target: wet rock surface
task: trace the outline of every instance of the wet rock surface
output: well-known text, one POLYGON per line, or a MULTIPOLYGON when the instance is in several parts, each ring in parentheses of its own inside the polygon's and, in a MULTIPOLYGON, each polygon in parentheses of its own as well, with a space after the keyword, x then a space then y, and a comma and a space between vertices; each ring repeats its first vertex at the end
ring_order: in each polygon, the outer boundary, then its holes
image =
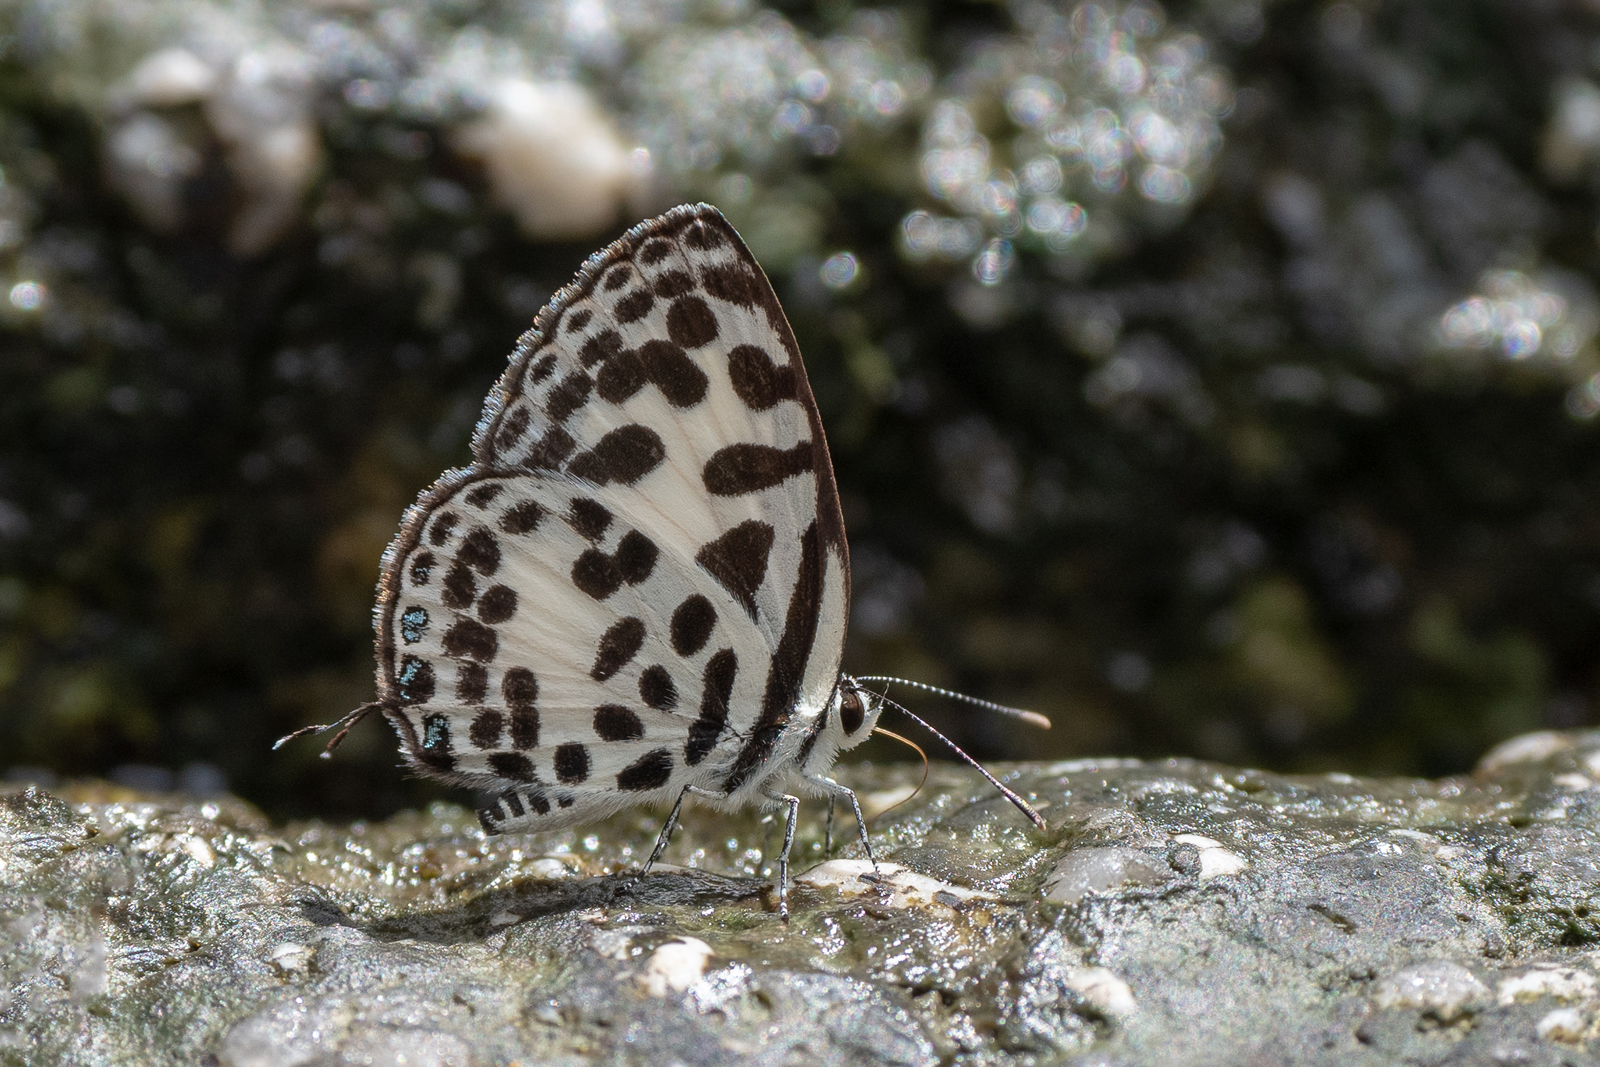
POLYGON ((972 774, 938 767, 924 791, 901 805, 919 768, 847 768, 874 821, 882 877, 875 882, 850 841, 826 859, 821 805, 805 808, 791 923, 779 922, 762 875, 771 826, 693 810, 662 869, 635 885, 628 874, 652 841, 659 816, 636 812, 576 833, 485 839, 466 810, 444 805, 377 824, 272 826, 242 803, 135 794, 92 783, 0 796, 0 1064, 152 1063, 271 1067, 302 1064, 721 1063, 962 1064, 1591 1063, 1600 1044, 1600 733, 1531 735, 1494 750, 1475 776, 1434 781, 1279 776, 1194 762, 1085 761, 1009 767, 1008 784, 1036 800, 1050 827, 1041 835, 972 774))

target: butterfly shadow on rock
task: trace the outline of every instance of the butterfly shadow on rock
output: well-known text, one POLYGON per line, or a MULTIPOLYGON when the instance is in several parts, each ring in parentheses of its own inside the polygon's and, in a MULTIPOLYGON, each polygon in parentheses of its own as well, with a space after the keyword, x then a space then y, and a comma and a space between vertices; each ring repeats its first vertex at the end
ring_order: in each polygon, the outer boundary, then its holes
POLYGON ((378 941, 410 940, 435 944, 455 944, 480 941, 514 923, 545 916, 621 905, 638 909, 703 906, 759 898, 766 889, 760 882, 696 870, 671 871, 659 870, 648 879, 639 880, 635 872, 559 880, 534 880, 486 892, 454 906, 365 921, 351 916, 332 901, 322 896, 308 896, 296 901, 305 920, 316 926, 348 926, 378 941))

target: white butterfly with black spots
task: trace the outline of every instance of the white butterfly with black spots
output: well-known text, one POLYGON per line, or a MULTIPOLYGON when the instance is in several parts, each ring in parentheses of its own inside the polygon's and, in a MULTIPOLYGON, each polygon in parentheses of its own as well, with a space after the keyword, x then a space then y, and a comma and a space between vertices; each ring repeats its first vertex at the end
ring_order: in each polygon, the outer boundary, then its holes
MULTIPOLYGON (((780 912, 787 916, 788 865, 800 794, 848 801, 867 857, 874 858, 855 793, 827 776, 838 755, 870 735, 886 700, 840 670, 850 596, 848 547, 829 453, 795 337, 764 273, 730 224, 710 205, 683 206, 636 227, 593 257, 536 318, 489 396, 472 442, 473 464, 446 473, 409 509, 383 560, 375 617, 378 699, 342 719, 330 751, 363 716, 380 710, 398 731, 407 762, 423 773, 497 794, 478 814, 487 832, 541 831, 594 821, 635 804, 674 802, 642 876, 663 853, 687 795, 730 811, 752 803, 788 811, 777 879, 780 912)), ((1042 716, 913 683, 918 686, 1049 726, 1042 716)), ((980 766, 978 770, 1042 830, 1039 813, 980 766)))
MULTIPOLYGON (((589 822, 635 804, 699 798, 730 810, 750 803, 790 809, 777 883, 786 913, 787 861, 799 795, 837 797, 859 810, 851 791, 826 777, 839 752, 867 738, 881 710, 881 700, 839 672, 851 593, 848 548, 828 447, 795 339, 767 278, 736 232, 713 207, 684 206, 636 227, 591 259, 539 315, 489 396, 474 436, 472 465, 445 473, 410 509, 384 557, 376 611, 378 708, 394 726, 414 769, 499 795, 478 813, 487 831, 539 831, 589 822)), ((659 857, 677 816, 675 806, 650 862, 659 857)))

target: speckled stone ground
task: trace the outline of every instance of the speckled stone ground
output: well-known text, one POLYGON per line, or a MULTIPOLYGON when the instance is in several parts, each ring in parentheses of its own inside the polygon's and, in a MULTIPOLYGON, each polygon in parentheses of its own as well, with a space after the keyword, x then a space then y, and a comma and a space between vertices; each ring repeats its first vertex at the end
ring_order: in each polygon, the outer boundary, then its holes
MULTIPOLYGON (((465 810, 445 806, 371 825, 273 827, 240 802, 133 795, 93 783, 0 796, 1 1064, 429 1065, 550 1064, 1552 1064, 1596 1062, 1600 1038, 1600 733, 1530 735, 1495 750, 1474 776, 1436 781, 1287 777, 1191 762, 1090 761, 1009 767, 1010 784, 1036 799, 1051 828, 1040 835, 972 774, 940 767, 920 795, 880 815, 873 827, 885 878, 867 882, 853 845, 824 860, 820 810, 807 812, 793 922, 779 922, 760 876, 767 826, 694 812, 669 856, 676 864, 631 887, 627 873, 652 839, 658 816, 638 812, 575 834, 485 839, 465 810)), ((909 793, 912 768, 858 768, 847 776, 877 812, 909 793)))

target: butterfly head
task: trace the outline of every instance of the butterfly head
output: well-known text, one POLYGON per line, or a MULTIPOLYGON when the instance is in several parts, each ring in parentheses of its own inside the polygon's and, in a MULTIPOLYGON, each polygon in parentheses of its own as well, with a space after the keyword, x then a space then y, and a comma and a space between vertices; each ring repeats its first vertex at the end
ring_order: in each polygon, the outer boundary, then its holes
POLYGON ((865 740, 872 732, 883 706, 881 697, 865 688, 848 676, 843 676, 836 690, 825 729, 834 734, 835 750, 851 748, 865 740))

